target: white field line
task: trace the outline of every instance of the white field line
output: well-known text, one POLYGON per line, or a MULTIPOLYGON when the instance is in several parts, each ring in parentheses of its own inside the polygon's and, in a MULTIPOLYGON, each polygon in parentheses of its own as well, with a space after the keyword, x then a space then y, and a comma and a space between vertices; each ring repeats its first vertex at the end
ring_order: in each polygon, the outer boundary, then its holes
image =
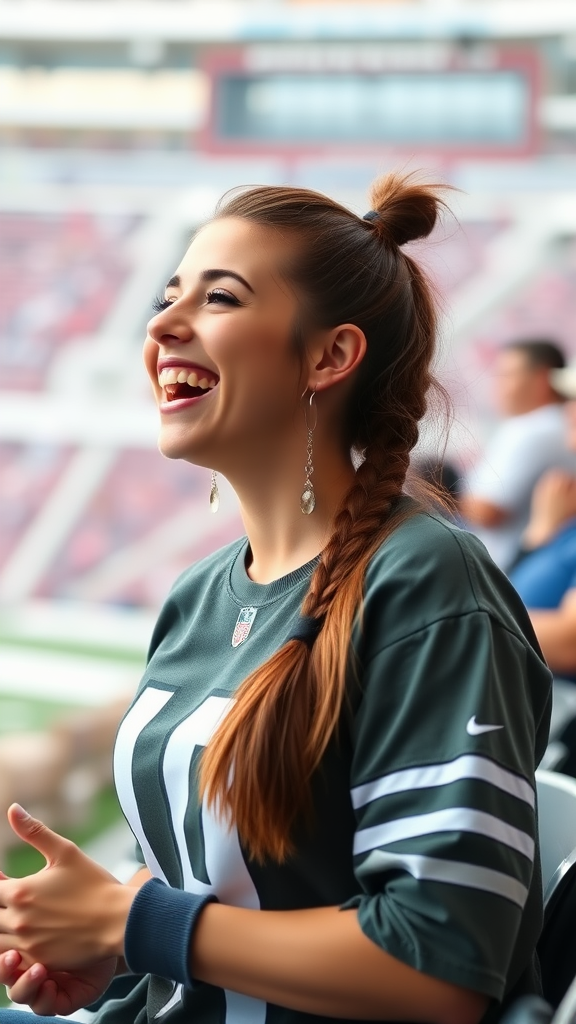
POLYGON ((98 707, 134 693, 141 674, 139 670, 111 661, 8 646, 0 647, 0 694, 14 696, 68 702, 80 705, 98 707))

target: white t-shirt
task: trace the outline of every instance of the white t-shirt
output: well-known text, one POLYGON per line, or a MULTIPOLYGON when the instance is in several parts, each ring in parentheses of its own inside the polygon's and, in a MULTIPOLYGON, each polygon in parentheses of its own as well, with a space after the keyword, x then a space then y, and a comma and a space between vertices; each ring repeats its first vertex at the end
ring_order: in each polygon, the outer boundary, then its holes
POLYGON ((468 493, 508 511, 511 516, 502 525, 490 528, 478 527, 472 529, 484 543, 496 563, 506 571, 516 554, 522 533, 528 523, 532 493, 535 485, 544 472, 552 468, 562 468, 576 475, 576 455, 566 447, 566 429, 563 404, 556 403, 541 407, 531 412, 509 418, 498 427, 487 448, 484 456, 467 476, 466 487, 468 493))

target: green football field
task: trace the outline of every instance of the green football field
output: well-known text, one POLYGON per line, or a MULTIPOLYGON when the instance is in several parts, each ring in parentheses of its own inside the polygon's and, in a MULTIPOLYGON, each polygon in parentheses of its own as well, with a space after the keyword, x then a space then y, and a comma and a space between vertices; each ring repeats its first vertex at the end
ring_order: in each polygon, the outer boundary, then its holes
MULTIPOLYGON (((68 629, 64 615, 55 624, 51 621, 34 629, 37 619, 32 615, 22 622, 5 618, 0 623, 0 736, 48 728, 71 711, 101 706, 135 690, 145 660, 146 638, 143 628, 141 641, 132 631, 128 642, 122 643, 122 628, 111 631, 100 623, 78 627, 77 617, 68 629)), ((90 809, 82 824, 61 832, 83 847, 105 835, 122 817, 114 791, 111 787, 100 792, 90 803, 90 809)), ((9 876, 21 876, 34 872, 43 866, 43 860, 37 852, 23 844, 16 843, 6 852, 0 867, 9 876)), ((0 1006, 7 1002, 4 989, 0 985, 0 1006)), ((120 628, 123 622, 121 613, 119 617, 120 628)))
MULTIPOLYGON (((66 830, 65 834, 79 845, 84 846, 111 826, 121 818, 121 812, 113 789, 109 788, 101 792, 94 802, 90 819, 82 827, 66 830)), ((40 854, 30 847, 20 844, 9 851, 4 864, 1 865, 3 871, 10 876, 18 877, 35 872, 43 866, 44 862, 40 854)), ((4 987, 0 985, 0 1007, 9 1003, 4 987)), ((0 699, 0 715, 3 703, 0 699)))

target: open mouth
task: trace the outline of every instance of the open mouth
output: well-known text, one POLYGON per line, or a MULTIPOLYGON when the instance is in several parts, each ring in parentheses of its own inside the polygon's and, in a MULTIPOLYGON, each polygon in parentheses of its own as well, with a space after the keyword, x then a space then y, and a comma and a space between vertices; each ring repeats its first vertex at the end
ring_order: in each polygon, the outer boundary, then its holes
POLYGON ((188 367, 169 366, 162 369, 158 375, 159 386, 163 389, 168 402, 179 400, 203 397, 218 384, 218 378, 201 370, 192 370, 188 367))

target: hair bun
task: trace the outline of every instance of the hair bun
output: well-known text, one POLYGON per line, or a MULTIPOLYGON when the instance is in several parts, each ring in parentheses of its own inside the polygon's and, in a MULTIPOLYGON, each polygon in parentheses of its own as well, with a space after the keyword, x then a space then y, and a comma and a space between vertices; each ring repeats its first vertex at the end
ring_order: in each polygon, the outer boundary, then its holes
POLYGON ((375 180, 370 190, 372 211, 379 216, 369 218, 375 229, 381 228, 383 236, 390 238, 399 246, 423 237, 427 237, 432 231, 438 219, 440 210, 445 204, 439 194, 449 186, 418 182, 413 174, 401 175, 393 173, 375 180))

